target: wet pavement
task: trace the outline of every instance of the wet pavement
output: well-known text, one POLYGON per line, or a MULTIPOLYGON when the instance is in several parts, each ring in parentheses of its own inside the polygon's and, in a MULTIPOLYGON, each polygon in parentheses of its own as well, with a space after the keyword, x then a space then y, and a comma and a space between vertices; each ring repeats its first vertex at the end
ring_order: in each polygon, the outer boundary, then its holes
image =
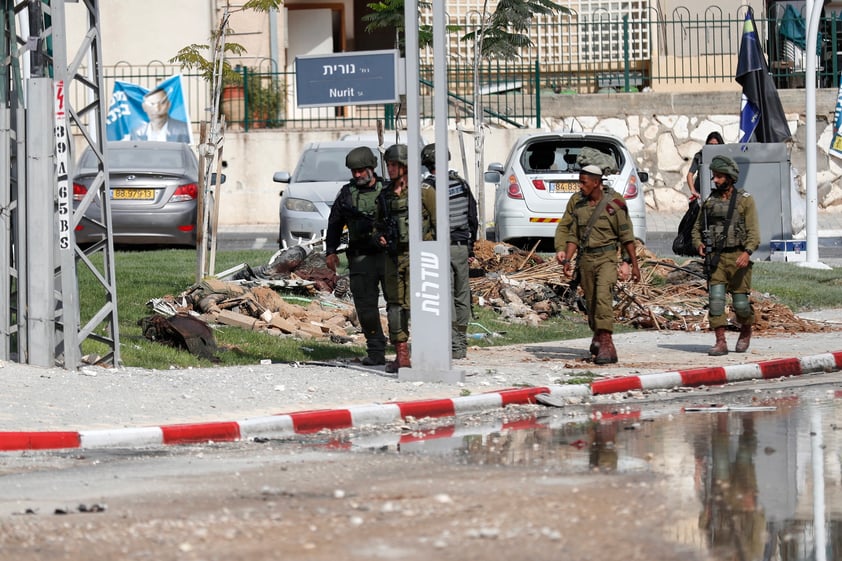
POLYGON ((667 497, 672 520, 666 527, 646 529, 717 560, 766 561, 799 561, 842 559, 842 392, 836 384, 758 393, 717 401, 716 397, 659 407, 599 406, 575 413, 552 410, 512 417, 473 426, 446 426, 406 433, 390 444, 378 436, 353 438, 344 442, 357 449, 413 456, 429 456, 482 469, 530 466, 541 468, 549 477, 602 476, 617 474, 652 476, 667 497))

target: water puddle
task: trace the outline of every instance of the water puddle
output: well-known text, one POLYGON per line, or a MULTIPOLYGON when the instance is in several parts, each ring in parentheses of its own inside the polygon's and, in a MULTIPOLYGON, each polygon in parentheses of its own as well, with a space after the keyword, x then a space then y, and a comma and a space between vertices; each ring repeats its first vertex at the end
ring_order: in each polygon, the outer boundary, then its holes
POLYGON ((456 425, 398 435, 381 435, 355 438, 345 444, 346 448, 388 450, 403 454, 441 455, 442 459, 478 466, 537 465, 559 475, 650 473, 668 486, 675 510, 674 526, 662 529, 677 541, 708 552, 714 559, 749 561, 818 561, 842 559, 842 392, 837 391, 810 398, 789 397, 741 407, 711 406, 679 409, 667 414, 649 415, 642 410, 597 407, 577 417, 556 408, 539 415, 480 426, 456 425))

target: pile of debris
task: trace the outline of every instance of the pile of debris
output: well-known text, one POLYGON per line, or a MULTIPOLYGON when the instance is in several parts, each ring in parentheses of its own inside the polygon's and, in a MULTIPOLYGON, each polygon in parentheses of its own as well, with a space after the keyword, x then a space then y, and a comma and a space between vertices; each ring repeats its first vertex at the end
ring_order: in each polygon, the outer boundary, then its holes
MULTIPOLYGON (((210 324, 220 324, 302 339, 323 338, 336 343, 364 343, 350 293, 348 276, 338 276, 326 266, 324 253, 297 246, 275 254, 266 265, 255 267, 243 264, 193 285, 177 297, 167 296, 147 303, 154 312, 165 317, 188 314, 210 324)), ((567 311, 583 315, 581 287, 571 291, 570 282, 555 259, 544 259, 533 250, 528 252, 508 244, 481 240, 474 247, 475 258, 471 264, 471 288, 475 305, 492 308, 504 321, 536 326, 547 319, 567 311)), ((706 309, 708 299, 701 260, 689 259, 680 264, 668 259, 660 259, 638 242, 637 251, 642 277, 641 282, 619 282, 615 295, 615 318, 617 323, 643 329, 699 331, 708 328, 706 309)), ((815 332, 830 329, 825 325, 800 319, 772 297, 754 292, 751 296, 755 306, 757 332, 815 332)), ((384 310, 382 318, 384 332, 388 332, 384 310)))
MULTIPOLYGON (((347 276, 338 276, 326 266, 324 254, 301 245, 277 252, 266 265, 252 267, 245 263, 193 285, 176 297, 167 296, 149 301, 147 305, 154 313, 167 317, 190 314, 207 323, 238 327, 247 330, 264 331, 277 336, 304 339, 324 338, 336 343, 355 343, 364 344, 354 306, 350 298, 349 282, 347 276), (277 290, 284 290, 283 297, 277 290)), ((384 315, 383 324, 386 331, 386 320, 384 315)))
MULTIPOLYGON (((474 248, 476 261, 473 265, 471 288, 479 306, 489 306, 511 322, 533 325, 565 309, 580 313, 581 287, 572 293, 569 279, 564 275, 562 267, 554 260, 544 260, 533 251, 527 252, 507 244, 480 240, 474 248)), ((701 259, 689 259, 680 264, 670 259, 660 259, 638 241, 637 255, 642 277, 640 282, 618 282, 614 309, 616 323, 646 329, 699 331, 708 329, 706 308, 709 303, 701 259)), ((814 332, 826 330, 827 326, 798 318, 790 309, 767 295, 753 292, 752 297, 755 307, 757 332, 814 332)))

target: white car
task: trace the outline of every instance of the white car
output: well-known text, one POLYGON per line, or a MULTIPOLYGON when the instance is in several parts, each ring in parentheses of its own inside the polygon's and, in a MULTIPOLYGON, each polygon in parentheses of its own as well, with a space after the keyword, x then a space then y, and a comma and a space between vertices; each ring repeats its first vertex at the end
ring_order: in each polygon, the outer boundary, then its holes
POLYGON ((551 245, 557 225, 565 211, 568 200, 579 188, 578 180, 580 167, 578 157, 583 149, 597 150, 603 159, 614 162, 615 170, 604 177, 605 184, 622 194, 626 201, 636 237, 645 243, 646 237, 646 221, 645 202, 642 184, 648 180, 648 173, 637 170, 631 154, 621 139, 612 135, 597 133, 538 133, 521 137, 513 146, 505 163, 491 163, 484 177, 487 182, 496 184, 494 215, 496 240, 526 247, 538 240, 548 240, 551 245))

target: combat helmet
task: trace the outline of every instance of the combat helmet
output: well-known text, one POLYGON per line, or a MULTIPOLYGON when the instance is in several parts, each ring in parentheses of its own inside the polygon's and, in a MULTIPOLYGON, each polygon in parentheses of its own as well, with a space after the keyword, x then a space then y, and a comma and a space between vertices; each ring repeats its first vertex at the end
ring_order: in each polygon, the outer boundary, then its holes
POLYGON ((716 172, 731 177, 735 183, 739 180, 739 169, 735 161, 730 157, 722 155, 716 155, 711 161, 709 167, 712 172, 716 172))
POLYGON ((395 162, 407 167, 408 165, 408 149, 406 144, 395 144, 386 149, 384 156, 384 162, 395 162))
POLYGON ((362 146, 353 149, 346 154, 345 164, 348 169, 352 170, 357 169, 370 168, 374 169, 377 165, 377 159, 371 150, 366 147, 362 146))
MULTIPOLYGON (((429 169, 435 169, 435 143, 425 145, 421 152, 421 164, 429 169)), ((450 154, 448 150, 448 161, 450 158, 450 154)))

